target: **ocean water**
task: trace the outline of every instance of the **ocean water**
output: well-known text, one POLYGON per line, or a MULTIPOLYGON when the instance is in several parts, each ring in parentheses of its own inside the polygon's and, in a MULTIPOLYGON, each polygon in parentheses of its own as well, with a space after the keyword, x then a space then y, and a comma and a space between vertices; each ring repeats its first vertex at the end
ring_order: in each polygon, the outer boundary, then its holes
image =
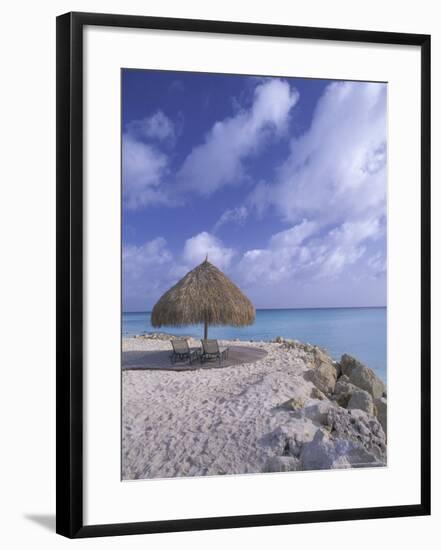
MULTIPOLYGON (((209 327, 209 337, 221 339, 263 340, 268 341, 280 336, 318 345, 326 349, 335 360, 339 359, 343 353, 349 353, 370 367, 386 382, 387 376, 387 308, 328 308, 326 309, 265 309, 257 310, 255 323, 248 327, 209 327)), ((122 325, 123 335, 127 336, 157 331, 150 325, 150 312, 140 313, 123 313, 122 325)), ((181 327, 164 327, 158 330, 172 334, 193 336, 199 339, 203 333, 202 325, 181 327)))

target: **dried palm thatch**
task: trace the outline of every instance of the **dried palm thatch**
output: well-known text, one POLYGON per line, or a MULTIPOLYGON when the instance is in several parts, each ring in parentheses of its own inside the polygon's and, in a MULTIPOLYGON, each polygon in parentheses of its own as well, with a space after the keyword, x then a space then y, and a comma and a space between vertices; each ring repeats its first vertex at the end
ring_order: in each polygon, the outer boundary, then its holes
POLYGON ((204 339, 208 337, 208 325, 221 325, 244 326, 252 324, 255 319, 255 308, 249 299, 242 293, 240 289, 217 268, 206 259, 205 261, 188 273, 175 285, 164 294, 154 306, 151 317, 151 322, 154 327, 171 326, 181 326, 197 324, 204 324, 204 339))

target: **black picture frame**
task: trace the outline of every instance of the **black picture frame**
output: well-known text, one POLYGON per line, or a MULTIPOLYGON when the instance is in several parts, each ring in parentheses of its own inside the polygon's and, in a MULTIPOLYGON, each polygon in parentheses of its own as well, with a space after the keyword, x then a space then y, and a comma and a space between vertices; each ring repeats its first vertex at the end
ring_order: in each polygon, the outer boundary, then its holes
POLYGON ((430 35, 304 27, 201 20, 89 13, 67 13, 56 18, 56 62, 56 109, 57 215, 56 219, 57 243, 56 342, 57 346, 56 397, 56 529, 57 533, 72 538, 167 532, 366 519, 430 515, 430 100, 430 35), (83 237, 83 51, 83 30, 86 25, 245 35, 419 46, 421 50, 421 489, 420 502, 410 505, 268 514, 93 525, 83 525, 83 237))

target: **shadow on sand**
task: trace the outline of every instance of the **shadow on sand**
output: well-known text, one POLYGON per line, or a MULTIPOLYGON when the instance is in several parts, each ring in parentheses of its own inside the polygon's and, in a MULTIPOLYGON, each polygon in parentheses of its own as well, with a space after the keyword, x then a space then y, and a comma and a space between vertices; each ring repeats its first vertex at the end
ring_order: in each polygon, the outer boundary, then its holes
POLYGON ((229 346, 228 360, 223 360, 221 365, 217 359, 201 363, 199 360, 194 360, 191 365, 189 361, 183 362, 171 363, 170 358, 171 351, 166 350, 162 351, 130 351, 122 352, 122 370, 163 370, 176 371, 193 370, 230 367, 242 364, 248 364, 256 362, 266 357, 267 353, 265 350, 257 347, 235 346, 229 346))

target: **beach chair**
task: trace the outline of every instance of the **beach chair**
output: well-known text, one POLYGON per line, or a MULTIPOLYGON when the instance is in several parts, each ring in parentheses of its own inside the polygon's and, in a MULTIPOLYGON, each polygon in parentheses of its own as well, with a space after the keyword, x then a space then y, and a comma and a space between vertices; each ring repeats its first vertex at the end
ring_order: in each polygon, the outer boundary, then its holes
POLYGON ((228 359, 228 355, 229 347, 219 347, 218 341, 214 339, 208 339, 206 340, 201 340, 202 346, 202 353, 200 357, 201 361, 213 359, 218 359, 220 365, 223 359, 228 359))
POLYGON ((180 361, 189 360, 190 364, 192 364, 193 359, 199 357, 200 353, 200 349, 196 348, 190 348, 187 340, 183 339, 176 339, 171 341, 173 351, 170 357, 171 362, 174 363, 179 360, 180 361))

